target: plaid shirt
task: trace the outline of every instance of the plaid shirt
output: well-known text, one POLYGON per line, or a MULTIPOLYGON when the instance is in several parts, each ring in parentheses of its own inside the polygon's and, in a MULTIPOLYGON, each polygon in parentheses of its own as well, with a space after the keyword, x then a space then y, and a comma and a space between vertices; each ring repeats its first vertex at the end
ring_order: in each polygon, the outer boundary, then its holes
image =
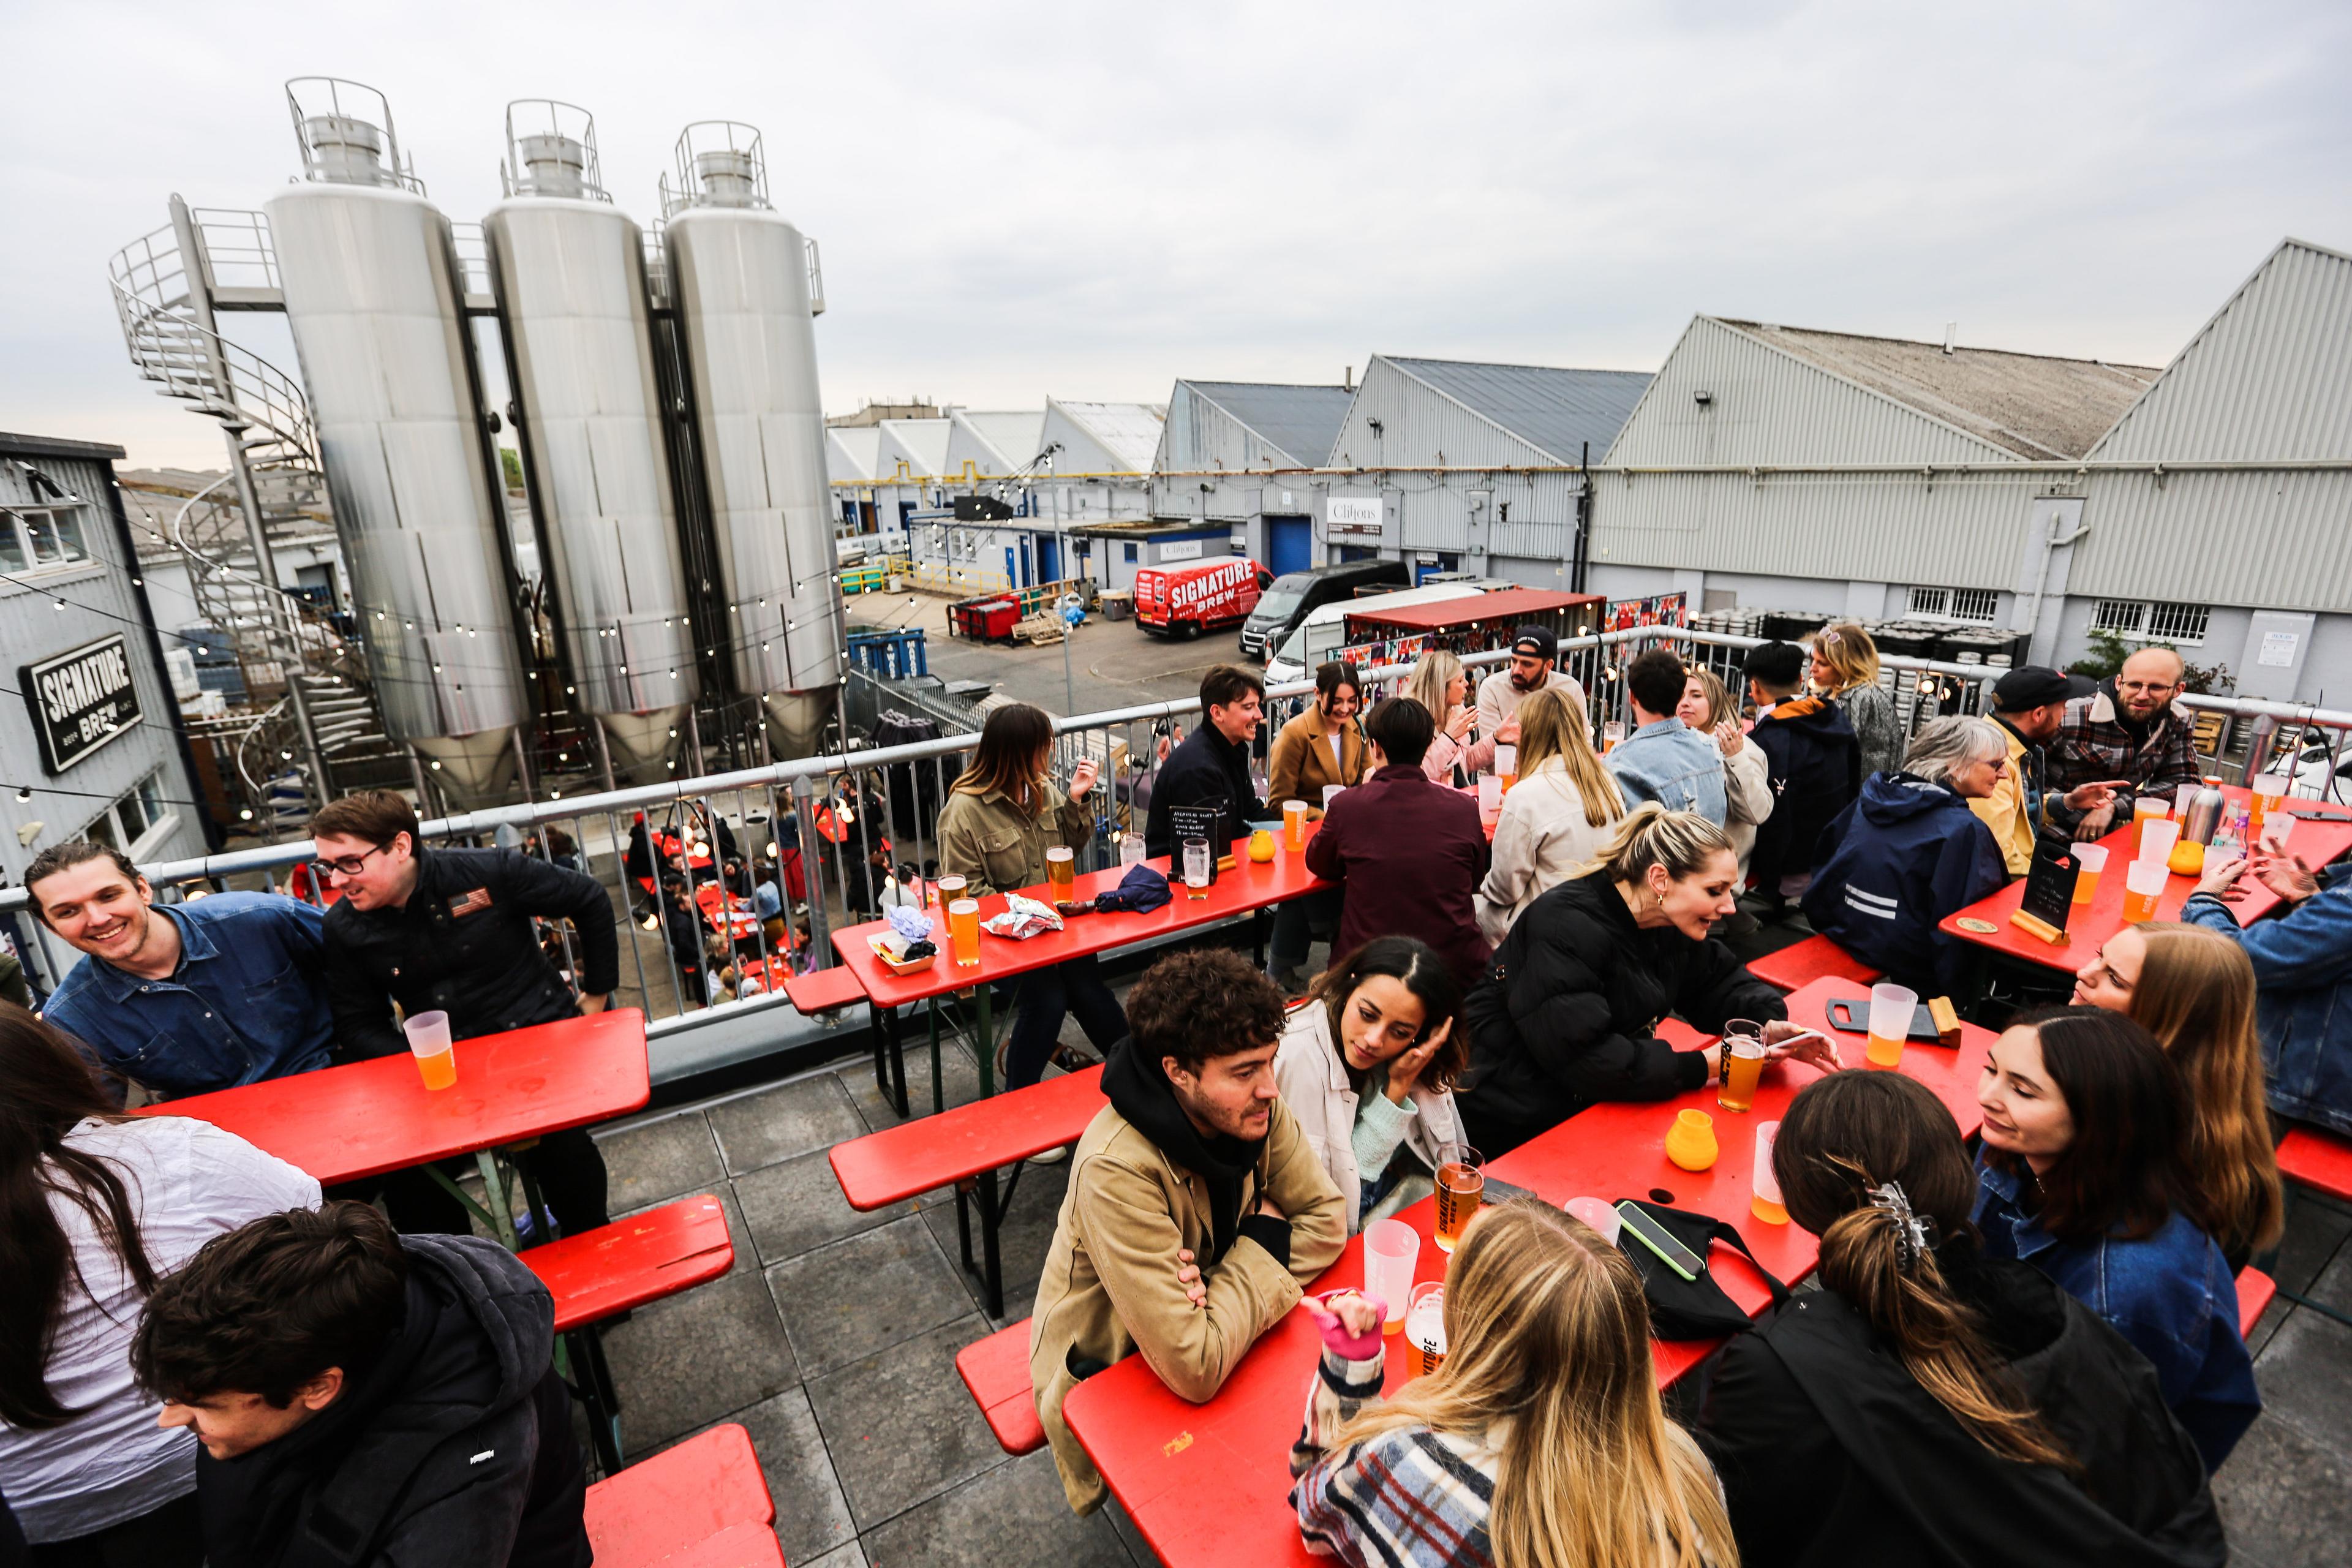
POLYGON ((1413 1425, 1396 1428, 1333 1454, 1327 1451, 1332 1434, 1361 1410, 1378 1401, 1384 1378, 1384 1352, 1354 1363, 1326 1347, 1311 1385, 1301 1436, 1291 1450, 1290 1468, 1297 1480, 1290 1497, 1308 1551, 1363 1568, 1493 1568, 1486 1528, 1502 1455, 1488 1444, 1413 1425))
POLYGON ((2069 825, 2081 815, 2068 811, 2060 796, 2083 784, 2111 780, 2126 780, 2126 787, 2116 790, 2112 823, 2128 824, 2134 814, 2136 795, 2142 793, 2175 794, 2180 785, 2199 783, 2202 777, 2193 744, 2193 726, 2187 713, 2169 705, 2150 726, 2146 742, 2136 746, 2128 731, 2116 720, 2116 706, 2111 686, 2104 683, 2095 694, 2068 701, 2059 733, 2047 748, 2049 816, 2069 825))

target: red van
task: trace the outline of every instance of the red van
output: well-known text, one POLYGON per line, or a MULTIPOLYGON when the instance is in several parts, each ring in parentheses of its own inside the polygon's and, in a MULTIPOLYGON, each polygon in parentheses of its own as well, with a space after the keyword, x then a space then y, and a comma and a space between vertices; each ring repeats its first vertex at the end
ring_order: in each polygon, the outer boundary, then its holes
POLYGON ((1231 557, 1169 569, 1148 568, 1138 571, 1134 594, 1135 619, 1146 631, 1167 636, 1194 637, 1204 629, 1236 626, 1248 616, 1272 575, 1248 556, 1231 557))

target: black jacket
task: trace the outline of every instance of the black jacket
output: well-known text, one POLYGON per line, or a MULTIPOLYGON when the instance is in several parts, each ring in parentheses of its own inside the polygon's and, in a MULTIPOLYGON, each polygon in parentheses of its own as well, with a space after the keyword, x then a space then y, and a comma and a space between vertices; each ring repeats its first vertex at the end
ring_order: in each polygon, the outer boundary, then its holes
POLYGON ((1507 1131, 1512 1147, 1598 1101, 1663 1100, 1704 1085, 1707 1071, 1701 1053, 1677 1051, 1654 1035, 1659 1020, 1673 1012, 1701 1031, 1718 1033, 1727 1018, 1779 1019, 1787 1016, 1780 992, 1749 973, 1726 946, 1711 939, 1696 942, 1672 927, 1642 931, 1610 877, 1599 871, 1548 889, 1516 921, 1465 1007, 1474 1065, 1468 1089, 1457 1089, 1457 1101, 1481 1127, 1507 1131))
POLYGON ((453 1037, 460 1039, 578 1016, 577 999, 539 947, 531 918, 571 919, 579 934, 583 994, 608 994, 618 983, 618 943, 612 901, 595 879, 506 849, 434 848, 419 850, 417 884, 404 908, 360 911, 346 899, 330 909, 325 916, 326 985, 336 1028, 338 1055, 346 1060, 394 1054, 407 1048, 388 1005, 396 1001, 405 1015, 441 1008, 449 1014, 453 1037), (487 903, 468 900, 476 890, 488 894, 487 903))
POLYGON ((1821 698, 1801 698, 1783 702, 1758 719, 1748 737, 1765 754, 1774 803, 1770 815, 1759 826, 1749 866, 1752 879, 1767 894, 1774 891, 1781 876, 1811 870, 1823 829, 1858 796, 1862 777, 1859 742, 1848 720, 1834 702, 1821 698))
POLYGON ((1938 1249, 1956 1294, 1977 1308, 1991 1345, 2049 1428, 2083 1466, 2079 1479, 1993 1456, 1927 1393, 1852 1306, 1831 1290, 1803 1291, 1725 1349, 1695 1432, 1719 1475, 1745 1568, 1858 1568, 1870 1563, 1984 1567, 2203 1568, 2226 1562, 2227 1547, 2198 1449, 2165 1406, 2154 1370, 2115 1330, 2030 1265, 1976 1260, 1972 1239, 1938 1249))
POLYGON ((1264 819, 1267 808, 1254 790, 1248 749, 1233 744, 1203 716, 1201 725, 1165 760, 1153 784, 1146 829, 1147 854, 1155 857, 1171 854, 1173 845, 1171 812, 1176 807, 1216 805, 1223 809, 1223 830, 1212 847, 1217 858, 1230 851, 1233 840, 1244 834, 1246 822, 1264 819))
POLYGON ((552 1298, 529 1268, 494 1242, 471 1237, 404 1236, 411 1265, 404 1321, 381 1356, 347 1385, 339 1400, 289 1434, 230 1461, 198 1456, 197 1493, 209 1562, 241 1568, 320 1568, 346 1564, 396 1568, 586 1568, 593 1559, 583 1519, 585 1478, 562 1384, 552 1370, 552 1298))

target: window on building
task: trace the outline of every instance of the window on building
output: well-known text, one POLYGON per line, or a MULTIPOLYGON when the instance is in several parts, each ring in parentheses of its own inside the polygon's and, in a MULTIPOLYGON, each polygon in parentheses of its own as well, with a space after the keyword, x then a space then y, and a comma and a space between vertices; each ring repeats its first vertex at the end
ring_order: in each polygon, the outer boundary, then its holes
POLYGON ((110 805, 86 826, 81 836, 133 855, 144 852, 143 840, 175 820, 164 793, 161 772, 149 774, 110 805))
POLYGON ((2101 600, 2095 604, 2090 629, 2127 637, 2137 637, 2141 633, 2148 606, 2144 602, 2101 600))
POLYGON ((1137 542, 1129 542, 1123 544, 1123 560, 1131 564, 1139 560, 1139 546, 1137 542))
POLYGON ((0 570, 21 572, 66 565, 87 560, 81 505, 46 508, 12 508, 0 510, 0 570))
POLYGON ((2095 605, 2091 629, 2109 633, 2126 639, 2193 646, 2203 642, 2210 626, 2210 606, 2187 603, 2101 600, 2095 605))
POLYGON ((1907 612, 1913 615, 1942 616, 1948 613, 1950 591, 1947 588, 1914 586, 1908 592, 1907 612))
POLYGON ((1951 591, 1951 605, 1948 613, 1951 618, 1990 626, 1999 617, 1998 592, 1987 589, 1958 588, 1951 591))

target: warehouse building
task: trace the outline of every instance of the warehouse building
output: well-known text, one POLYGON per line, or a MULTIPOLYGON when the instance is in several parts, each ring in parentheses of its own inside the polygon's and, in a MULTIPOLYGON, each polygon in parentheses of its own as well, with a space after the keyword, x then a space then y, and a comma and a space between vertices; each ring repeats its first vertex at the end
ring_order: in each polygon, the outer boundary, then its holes
POLYGON ((1324 467, 1354 395, 1354 386, 1178 380, 1171 392, 1168 417, 1152 465, 1151 514, 1163 522, 1187 519, 1226 525, 1237 548, 1281 574, 1317 563, 1312 535, 1320 492, 1307 471, 1324 467))
POLYGON ((973 485, 992 478, 1003 478, 1029 471, 1040 454, 1043 410, 981 411, 952 408, 948 412, 951 426, 944 460, 944 473, 961 484, 973 485))

